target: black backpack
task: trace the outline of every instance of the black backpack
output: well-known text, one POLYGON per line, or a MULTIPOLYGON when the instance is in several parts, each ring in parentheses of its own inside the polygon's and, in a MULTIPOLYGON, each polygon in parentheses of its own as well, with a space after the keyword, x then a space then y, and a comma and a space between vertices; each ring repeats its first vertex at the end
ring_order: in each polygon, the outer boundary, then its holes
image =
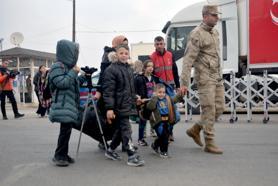
POLYGON ((147 102, 145 102, 145 103, 141 105, 141 107, 139 111, 139 117, 142 119, 146 120, 150 120, 151 115, 153 111, 148 109, 147 106, 147 102))

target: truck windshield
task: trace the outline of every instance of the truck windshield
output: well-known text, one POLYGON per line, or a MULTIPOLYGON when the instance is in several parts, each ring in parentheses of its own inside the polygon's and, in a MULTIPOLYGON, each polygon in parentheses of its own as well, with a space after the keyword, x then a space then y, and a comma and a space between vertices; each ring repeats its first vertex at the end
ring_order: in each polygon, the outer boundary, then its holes
POLYGON ((195 27, 196 26, 185 26, 183 27, 175 27, 171 28, 167 35, 167 50, 171 51, 173 54, 176 60, 181 59, 179 58, 183 57, 184 51, 187 43, 187 39, 189 34, 195 27))

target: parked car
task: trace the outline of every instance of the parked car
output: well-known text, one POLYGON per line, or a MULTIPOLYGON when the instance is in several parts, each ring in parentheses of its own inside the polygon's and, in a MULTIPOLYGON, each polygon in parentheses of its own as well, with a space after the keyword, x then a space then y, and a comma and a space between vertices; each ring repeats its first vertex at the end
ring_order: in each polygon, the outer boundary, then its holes
MULTIPOLYGON (((84 107, 85 104, 88 97, 89 90, 87 86, 87 82, 84 82, 80 87, 80 106, 83 107, 84 107)), ((98 81, 99 77, 99 73, 97 74, 92 76, 92 83, 93 87, 92 92, 92 96, 94 96, 96 92, 96 88, 98 81)))

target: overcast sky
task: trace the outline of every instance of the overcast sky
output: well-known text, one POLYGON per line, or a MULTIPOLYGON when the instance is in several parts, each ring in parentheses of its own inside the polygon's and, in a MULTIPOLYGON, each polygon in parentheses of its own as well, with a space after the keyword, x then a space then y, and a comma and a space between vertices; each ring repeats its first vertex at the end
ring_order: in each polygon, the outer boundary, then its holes
MULTIPOLYGON (((146 42, 152 42, 154 37, 158 35, 165 36, 161 31, 166 22, 172 18, 178 11, 189 5, 204 0, 109 0, 76 0, 76 40, 80 45, 80 54, 78 64, 81 66, 86 65, 93 66, 98 68, 100 63, 103 52, 103 47, 106 45, 111 46, 111 41, 114 36, 122 34, 128 38, 130 43, 137 43, 141 41, 146 42)), ((24 36, 24 40, 20 47, 24 48, 55 53, 56 42, 61 39, 72 39, 72 0, 0 0, 0 38, 4 38, 3 45, 3 50, 14 47, 10 42, 10 35, 15 32, 21 32, 24 36)))

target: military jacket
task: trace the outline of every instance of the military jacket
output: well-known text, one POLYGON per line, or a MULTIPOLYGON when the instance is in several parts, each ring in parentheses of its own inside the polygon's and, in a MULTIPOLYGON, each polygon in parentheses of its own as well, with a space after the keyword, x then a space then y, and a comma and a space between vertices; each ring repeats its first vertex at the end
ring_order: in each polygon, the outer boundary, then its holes
POLYGON ((183 66, 181 76, 181 82, 184 86, 188 87, 191 75, 191 71, 192 65, 195 69, 194 74, 194 79, 198 86, 206 85, 209 81, 212 82, 218 82, 222 80, 222 72, 220 62, 219 36, 217 30, 203 23, 202 23, 191 31, 188 41, 183 61, 183 66))

